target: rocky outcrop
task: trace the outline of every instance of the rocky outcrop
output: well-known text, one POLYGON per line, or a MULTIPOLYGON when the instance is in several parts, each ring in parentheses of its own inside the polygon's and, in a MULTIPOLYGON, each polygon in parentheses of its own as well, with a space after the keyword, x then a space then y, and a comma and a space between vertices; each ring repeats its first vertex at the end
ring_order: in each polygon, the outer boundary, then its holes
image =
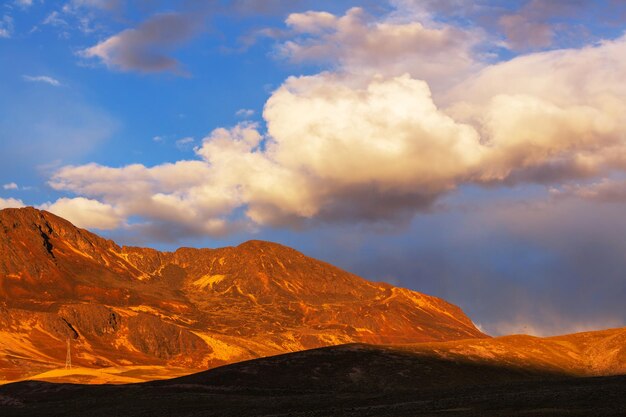
POLYGON ((186 359, 202 358, 211 353, 212 349, 210 349, 202 339, 191 332, 180 327, 164 322, 156 317, 143 313, 128 319, 129 340, 138 350, 161 359, 168 359, 184 354, 186 359))
POLYGON ((74 328, 78 330, 83 337, 93 336, 97 337, 101 337, 108 334, 113 334, 120 329, 122 319, 120 315, 113 310, 104 306, 95 304, 77 304, 75 305, 69 305, 61 307, 58 313, 59 317, 74 328))

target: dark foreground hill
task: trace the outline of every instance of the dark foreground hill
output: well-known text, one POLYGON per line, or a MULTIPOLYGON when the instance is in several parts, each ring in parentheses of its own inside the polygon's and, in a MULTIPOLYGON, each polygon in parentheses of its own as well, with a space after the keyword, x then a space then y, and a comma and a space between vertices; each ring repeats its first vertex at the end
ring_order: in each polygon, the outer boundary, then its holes
POLYGON ((626 416, 626 376, 577 377, 565 369, 541 369, 532 364, 497 364, 487 360, 453 357, 421 351, 410 346, 400 348, 353 344, 317 349, 243 362, 176 379, 129 385, 72 385, 30 381, 0 386, 0 414, 4 416, 315 416, 626 416))

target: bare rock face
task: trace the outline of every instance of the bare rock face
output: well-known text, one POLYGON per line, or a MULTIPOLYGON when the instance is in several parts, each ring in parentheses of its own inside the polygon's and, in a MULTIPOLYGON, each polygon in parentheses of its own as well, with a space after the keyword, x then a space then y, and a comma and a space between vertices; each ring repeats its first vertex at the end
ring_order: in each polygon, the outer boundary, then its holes
MULTIPOLYGON (((75 340, 79 338, 80 336, 77 330, 70 322, 55 314, 47 314, 38 313, 28 318, 35 321, 36 325, 40 325, 42 330, 48 332, 55 337, 61 340, 71 339, 75 340)), ((21 317, 28 313, 21 311, 21 317)))
POLYGON ((181 327, 163 321, 154 316, 143 313, 129 319, 128 327, 130 335, 128 340, 140 351, 156 357, 165 360, 184 354, 186 358, 195 357, 203 357, 211 353, 212 349, 210 349, 202 339, 191 332, 181 327))
POLYGON ((140 365, 183 366, 194 370, 257 357, 349 342, 396 344, 443 341, 485 337, 459 308, 441 299, 382 283, 374 283, 275 243, 251 241, 238 246, 215 249, 182 248, 174 252, 161 252, 151 249, 119 246, 47 212, 26 208, 0 210, 0 333, 0 368, 13 378, 64 365, 67 337, 72 340, 74 363, 86 366, 140 365))
POLYGON ((104 306, 95 304, 79 304, 75 305, 67 305, 60 308, 58 315, 62 320, 70 325, 74 328, 79 329, 80 333, 85 337, 93 336, 97 337, 101 337, 108 334, 113 334, 121 327, 121 316, 113 310, 104 306))

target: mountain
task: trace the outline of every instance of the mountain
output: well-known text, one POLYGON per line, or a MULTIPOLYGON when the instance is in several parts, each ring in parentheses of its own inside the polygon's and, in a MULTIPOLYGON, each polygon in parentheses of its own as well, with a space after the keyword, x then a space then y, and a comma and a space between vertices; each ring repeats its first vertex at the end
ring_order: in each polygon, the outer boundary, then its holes
POLYGON ((523 335, 394 346, 351 344, 314 349, 241 362, 174 379, 129 385, 71 385, 29 381, 0 386, 0 404, 5 415, 83 416, 138 415, 165 416, 267 416, 272 415, 309 416, 435 416, 442 415, 465 416, 621 416, 626 415, 626 328, 546 338, 537 338, 523 335))
POLYGON ((86 372, 71 371, 54 374, 62 380, 130 382, 175 376, 248 359, 344 343, 400 344, 486 338, 459 308, 441 299, 382 283, 374 283, 275 243, 251 240, 238 246, 218 249, 181 248, 173 252, 161 252, 151 249, 119 246, 50 213, 30 208, 0 210, 0 380, 11 381, 64 367, 69 339, 72 365, 86 372), (104 367, 117 372, 93 371, 104 367))

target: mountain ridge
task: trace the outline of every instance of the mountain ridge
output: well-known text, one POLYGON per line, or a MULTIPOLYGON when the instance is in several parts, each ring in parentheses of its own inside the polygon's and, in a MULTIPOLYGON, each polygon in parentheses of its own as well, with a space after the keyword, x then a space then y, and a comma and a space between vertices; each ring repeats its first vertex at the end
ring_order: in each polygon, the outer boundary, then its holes
POLYGON ((387 284, 370 282, 355 275, 276 243, 252 240, 233 247, 210 249, 181 248, 172 252, 162 252, 152 249, 118 245, 50 213, 32 208, 0 210, 0 308, 4 313, 0 326, 0 364, 7 382, 54 368, 64 364, 66 339, 73 340, 76 364, 93 368, 111 366, 171 366, 195 371, 246 359, 324 346, 355 342, 396 344, 486 337, 458 307, 441 299, 387 284))

